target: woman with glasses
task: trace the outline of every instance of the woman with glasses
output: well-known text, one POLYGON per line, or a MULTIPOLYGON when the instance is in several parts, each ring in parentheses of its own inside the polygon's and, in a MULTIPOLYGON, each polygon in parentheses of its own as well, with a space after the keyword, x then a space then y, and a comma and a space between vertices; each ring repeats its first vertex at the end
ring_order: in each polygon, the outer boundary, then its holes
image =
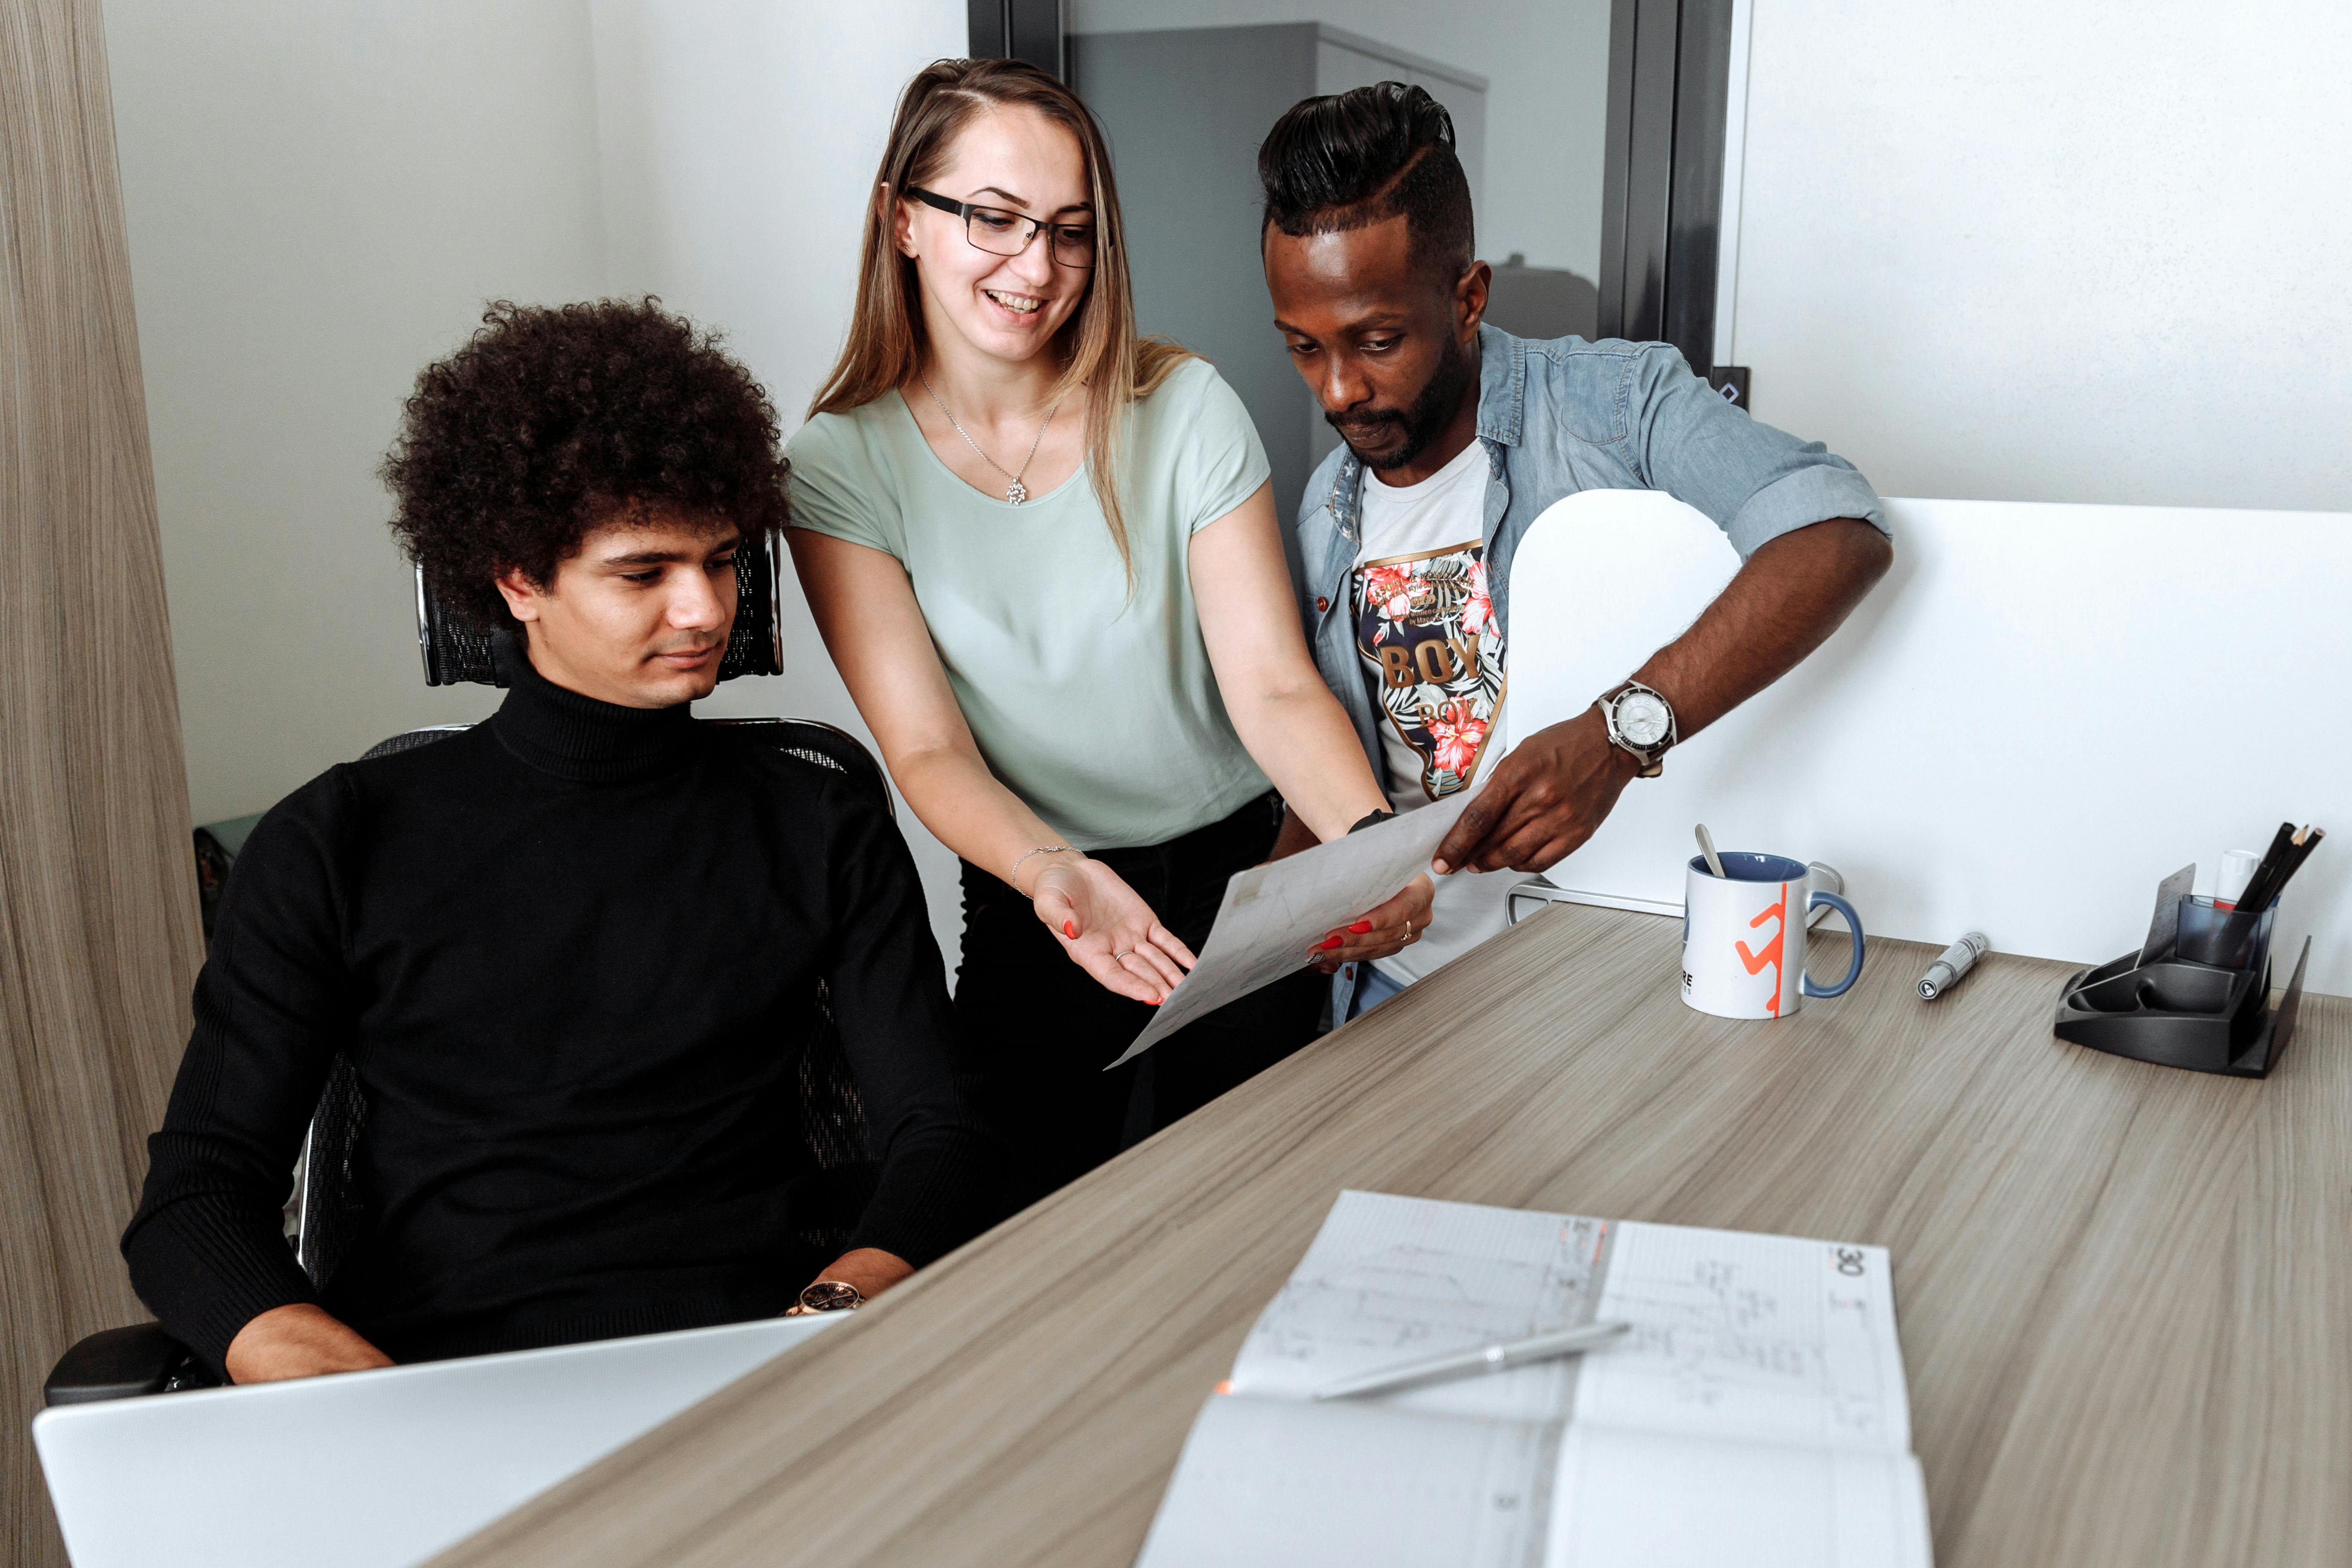
POLYGON ((1287 808, 1323 840, 1388 810, 1360 743, 1309 658, 1284 560, 1265 456, 1239 399, 1204 360, 1137 332, 1108 151, 1094 118, 1062 83, 1021 62, 954 60, 927 68, 902 94, 867 217, 855 312, 842 357, 791 444, 792 549, 820 631, 907 802, 962 860, 964 933, 956 1003, 983 1094, 1021 1156, 1024 1199, 1046 1193, 1296 1049, 1314 1034, 1325 989, 1314 970, 1398 952, 1427 925, 1427 879, 1300 957, 1300 971, 1193 1025, 1129 1068, 1104 1072, 1194 961, 1232 873, 1267 858, 1287 808))

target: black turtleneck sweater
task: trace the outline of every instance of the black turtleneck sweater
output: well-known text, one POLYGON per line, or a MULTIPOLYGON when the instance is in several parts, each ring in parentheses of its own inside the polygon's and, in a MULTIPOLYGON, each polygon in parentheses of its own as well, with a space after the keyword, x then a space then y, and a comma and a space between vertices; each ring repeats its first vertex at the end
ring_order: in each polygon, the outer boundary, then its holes
POLYGON ((998 1153, 959 1089, 951 1009, 914 866, 892 821, 842 776, 676 710, 619 709, 548 683, 508 644, 509 697, 492 719, 448 741, 331 770, 282 802, 254 829, 235 864, 194 996, 194 1026, 124 1247, 135 1288, 165 1327, 217 1367, 244 1323, 276 1306, 320 1300, 280 1235, 289 1173, 335 1050, 349 1051, 370 1105, 361 1174, 373 1224, 331 1278, 321 1304, 401 1361, 741 1321, 779 1311, 829 1259, 799 1242, 815 1168, 800 1133, 799 1065, 822 978, 866 1106, 880 1183, 848 1245, 880 1247, 921 1266, 996 1218, 998 1153))

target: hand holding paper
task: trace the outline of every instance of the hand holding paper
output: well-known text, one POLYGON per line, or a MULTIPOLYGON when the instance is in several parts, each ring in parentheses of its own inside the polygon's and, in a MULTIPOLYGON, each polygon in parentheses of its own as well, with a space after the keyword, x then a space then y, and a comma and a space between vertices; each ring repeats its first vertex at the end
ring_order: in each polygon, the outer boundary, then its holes
POLYGON ((1466 793, 1275 862, 1249 868, 1233 876, 1197 966, 1169 995, 1148 1027, 1110 1067, 1127 1062, 1189 1023, 1304 965, 1328 932, 1391 898, 1427 868, 1431 853, 1470 798, 1466 793))
POLYGON ((1323 974, 1329 975, 1345 964, 1391 956, 1426 933, 1432 922, 1434 890, 1433 876, 1427 873, 1411 879, 1399 892, 1339 930, 1335 930, 1310 949, 1308 958, 1323 974))

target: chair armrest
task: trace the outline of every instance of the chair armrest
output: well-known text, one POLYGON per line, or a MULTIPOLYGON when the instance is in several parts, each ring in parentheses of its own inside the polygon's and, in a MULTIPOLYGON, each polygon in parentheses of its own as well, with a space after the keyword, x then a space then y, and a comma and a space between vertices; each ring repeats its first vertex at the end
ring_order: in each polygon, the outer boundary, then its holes
POLYGON ((83 1339, 64 1352, 44 1384, 45 1405, 54 1406, 116 1399, 194 1387, 217 1386, 218 1379, 184 1345, 165 1332, 159 1323, 152 1322, 99 1331, 83 1339))

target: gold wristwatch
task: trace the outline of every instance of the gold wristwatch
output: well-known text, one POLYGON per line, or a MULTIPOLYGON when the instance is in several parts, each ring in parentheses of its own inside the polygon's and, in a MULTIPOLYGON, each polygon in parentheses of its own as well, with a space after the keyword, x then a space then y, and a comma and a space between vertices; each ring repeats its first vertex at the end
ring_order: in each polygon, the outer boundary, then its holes
POLYGON ((824 1312, 856 1310, 866 1300, 856 1286, 840 1280, 820 1279, 804 1288, 799 1297, 799 1305, 804 1312, 824 1312))

